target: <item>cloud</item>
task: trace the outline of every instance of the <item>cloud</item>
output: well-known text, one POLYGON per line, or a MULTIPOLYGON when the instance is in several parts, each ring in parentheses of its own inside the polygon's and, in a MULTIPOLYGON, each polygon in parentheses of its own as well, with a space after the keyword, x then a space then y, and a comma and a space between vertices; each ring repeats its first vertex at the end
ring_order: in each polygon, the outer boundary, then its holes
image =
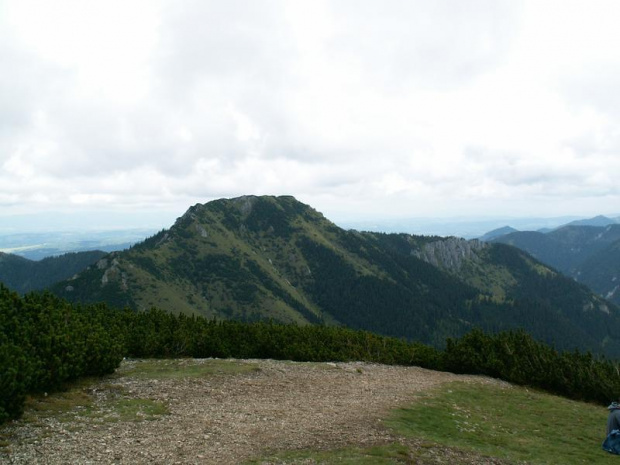
POLYGON ((346 60, 359 65, 360 71, 375 77, 386 87, 395 87, 399 92, 413 85, 431 88, 459 87, 504 60, 517 24, 517 10, 514 6, 514 2, 482 0, 464 3, 440 0, 436 2, 412 2, 406 3, 391 1, 380 3, 365 1, 337 2, 338 32, 335 36, 333 49, 338 60, 346 60))
POLYGON ((0 63, 7 72, 0 74, 0 205, 27 211, 57 207, 136 208, 149 204, 183 209, 194 202, 249 193, 291 194, 340 214, 354 207, 360 215, 383 214, 408 215, 493 210, 559 209, 572 214, 571 205, 599 209, 596 199, 619 200, 612 174, 620 171, 618 117, 614 86, 620 63, 615 57, 618 39, 609 1, 582 3, 477 0, 466 4, 444 0, 434 2, 306 1, 174 1, 98 2, 65 0, 48 4, 32 0, 7 1, 0 4, 0 63))

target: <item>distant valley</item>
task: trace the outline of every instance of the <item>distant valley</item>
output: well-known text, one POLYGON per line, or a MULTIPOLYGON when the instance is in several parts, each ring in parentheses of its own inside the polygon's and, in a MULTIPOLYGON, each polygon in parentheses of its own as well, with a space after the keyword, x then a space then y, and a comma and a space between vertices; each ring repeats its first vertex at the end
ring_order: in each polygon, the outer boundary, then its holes
POLYGON ((55 231, 11 233, 0 233, 0 253, 13 254, 32 260, 39 260, 52 256, 56 256, 71 252, 80 252, 98 250, 109 252, 125 249, 134 244, 155 233, 158 230, 147 228, 136 228, 132 229, 100 230, 55 231))

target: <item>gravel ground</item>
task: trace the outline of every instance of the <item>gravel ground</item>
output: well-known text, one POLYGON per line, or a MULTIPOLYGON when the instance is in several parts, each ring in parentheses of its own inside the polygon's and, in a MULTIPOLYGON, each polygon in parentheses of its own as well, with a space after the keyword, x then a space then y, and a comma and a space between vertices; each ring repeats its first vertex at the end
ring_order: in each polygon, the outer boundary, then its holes
MULTIPOLYGON (((152 420, 103 422, 99 419, 81 416, 73 422, 51 417, 29 422, 17 421, 3 427, 3 435, 11 443, 0 455, 1 463, 23 464, 234 464, 282 450, 313 449, 331 449, 354 445, 363 447, 399 441, 415 449, 424 447, 424 459, 412 459, 410 463, 507 463, 494 459, 488 459, 455 450, 429 446, 419 441, 395 437, 381 422, 389 410, 415 401, 416 395, 444 383, 458 380, 476 383, 500 383, 487 378, 455 375, 412 367, 401 367, 359 363, 298 363, 267 360, 230 361, 230 363, 248 363, 260 369, 240 373, 191 378, 161 379, 141 379, 131 376, 131 369, 141 361, 124 361, 117 375, 90 386, 88 390, 102 410, 111 397, 121 392, 124 397, 150 399, 166 403, 169 413, 152 420)), ((184 363, 201 364, 209 360, 192 360, 184 363)))

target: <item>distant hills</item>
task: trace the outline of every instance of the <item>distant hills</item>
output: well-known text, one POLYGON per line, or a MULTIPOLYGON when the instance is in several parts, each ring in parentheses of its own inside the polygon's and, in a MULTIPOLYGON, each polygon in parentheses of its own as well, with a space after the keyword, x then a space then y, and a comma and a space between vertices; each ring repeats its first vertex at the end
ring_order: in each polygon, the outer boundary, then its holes
POLYGON ((532 231, 515 231, 489 236, 491 232, 484 236, 487 240, 511 245, 527 252, 542 262, 558 270, 577 281, 586 285, 602 296, 616 304, 620 304, 620 225, 616 219, 599 216, 591 219, 576 221, 548 232, 532 231))
POLYGON ((569 223, 565 226, 591 226, 602 227, 614 224, 620 224, 620 218, 611 218, 601 215, 595 217, 587 219, 580 220, 576 220, 569 223))
POLYGON ((40 261, 33 261, 14 254, 0 253, 0 280, 9 288, 22 294, 32 291, 43 289, 57 282, 72 277, 107 254, 102 251, 66 253, 60 256, 44 258, 40 261))
POLYGON ((483 235, 479 239, 486 242, 497 238, 517 231, 518 230, 509 226, 505 226, 500 228, 493 230, 483 235))
POLYGON ((616 218, 612 218, 602 215, 596 216, 596 217, 571 221, 552 228, 550 227, 546 227, 534 229, 528 228, 516 228, 507 225, 503 227, 495 229, 477 237, 479 240, 488 241, 515 232, 530 232, 534 231, 542 233, 547 233, 564 228, 568 226, 589 226, 602 227, 611 225, 620 224, 620 217, 616 218))
POLYGON ((546 229, 551 230, 580 218, 572 216, 542 218, 541 217, 523 218, 506 217, 480 218, 459 217, 451 218, 413 218, 387 219, 379 219, 363 221, 357 220, 341 221, 337 224, 346 229, 354 229, 360 231, 399 233, 405 232, 416 235, 452 236, 470 239, 478 238, 488 231, 499 229, 508 224, 517 230, 539 230, 546 229))
POLYGON ((193 206, 172 226, 125 251, 108 254, 73 278, 54 285, 52 290, 62 297, 78 302, 106 301, 115 305, 144 309, 154 306, 173 312, 247 321, 270 320, 283 322, 335 324, 441 345, 446 337, 462 335, 474 326, 493 331, 522 327, 537 338, 563 348, 581 348, 620 357, 620 310, 581 285, 565 277, 518 249, 501 244, 450 238, 349 231, 339 228, 315 210, 291 197, 245 197, 224 199, 193 206))

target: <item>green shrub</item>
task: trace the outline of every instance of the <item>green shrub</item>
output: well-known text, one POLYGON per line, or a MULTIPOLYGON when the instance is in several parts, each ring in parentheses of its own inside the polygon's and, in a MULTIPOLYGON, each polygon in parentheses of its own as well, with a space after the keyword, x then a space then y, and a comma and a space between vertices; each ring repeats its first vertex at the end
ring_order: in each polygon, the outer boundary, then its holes
POLYGON ((475 329, 458 340, 448 339, 445 351, 440 351, 423 344, 342 327, 315 325, 300 326, 261 322, 216 321, 194 316, 175 315, 156 309, 140 312, 113 309, 104 304, 81 306, 72 305, 48 293, 31 294, 21 297, 0 285, 0 423, 21 414, 25 397, 29 393, 61 389, 69 382, 84 376, 97 376, 113 372, 124 356, 146 358, 194 357, 241 358, 267 358, 317 362, 336 361, 363 361, 388 364, 413 365, 459 373, 482 374, 541 389, 573 399, 598 402, 604 404, 617 397, 620 387, 620 370, 617 363, 578 352, 559 352, 547 345, 536 341, 523 331, 505 332, 491 335, 475 329))

